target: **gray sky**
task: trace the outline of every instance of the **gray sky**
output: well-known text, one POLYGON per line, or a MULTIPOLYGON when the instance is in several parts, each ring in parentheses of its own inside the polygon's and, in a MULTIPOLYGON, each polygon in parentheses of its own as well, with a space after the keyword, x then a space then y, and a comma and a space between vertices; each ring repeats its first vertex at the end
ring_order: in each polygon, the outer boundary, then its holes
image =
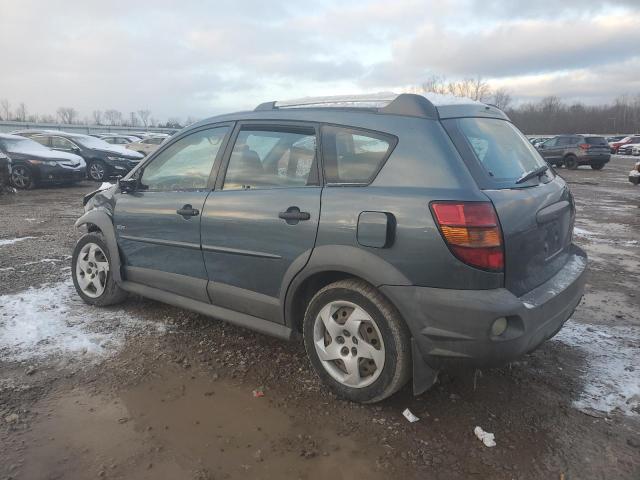
POLYGON ((381 1, 327 0, 301 2, 273 0, 220 0, 214 1, 126 0, 0 0, 0 99, 7 98, 15 105, 23 100, 30 113, 54 113, 59 106, 74 106, 83 116, 95 109, 115 108, 125 113, 149 108, 155 118, 196 116, 203 117, 227 111, 251 108, 263 101, 313 95, 403 91, 435 74, 452 79, 481 75, 495 86, 506 86, 517 100, 524 101, 551 94, 588 103, 606 102, 624 93, 640 94, 640 0, 614 1, 567 0, 385 0, 381 1))

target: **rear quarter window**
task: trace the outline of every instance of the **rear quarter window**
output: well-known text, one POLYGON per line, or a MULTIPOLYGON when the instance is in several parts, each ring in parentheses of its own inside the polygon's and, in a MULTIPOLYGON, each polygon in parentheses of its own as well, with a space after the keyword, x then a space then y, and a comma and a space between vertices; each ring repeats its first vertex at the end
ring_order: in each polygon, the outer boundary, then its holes
POLYGON ((371 131, 330 126, 324 126, 322 130, 322 142, 325 178, 327 183, 336 184, 369 184, 375 177, 397 144, 397 140, 394 136, 371 131))

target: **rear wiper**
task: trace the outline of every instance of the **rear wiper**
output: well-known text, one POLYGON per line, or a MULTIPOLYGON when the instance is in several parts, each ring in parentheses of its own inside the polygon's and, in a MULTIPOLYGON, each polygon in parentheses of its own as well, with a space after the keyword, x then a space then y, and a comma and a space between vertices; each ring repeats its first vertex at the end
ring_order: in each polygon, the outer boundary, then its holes
POLYGON ((526 181, 535 177, 539 177, 543 174, 549 169, 549 165, 543 165, 539 167, 528 172, 523 174, 515 183, 520 184, 526 181))

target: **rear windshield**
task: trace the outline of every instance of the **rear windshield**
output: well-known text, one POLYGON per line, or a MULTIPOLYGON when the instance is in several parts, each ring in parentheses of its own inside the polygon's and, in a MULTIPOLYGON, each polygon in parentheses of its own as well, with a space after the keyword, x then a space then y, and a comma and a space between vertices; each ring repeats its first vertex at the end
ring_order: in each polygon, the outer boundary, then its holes
POLYGON ((604 137, 585 137, 586 143, 592 145, 608 145, 604 137))
MULTIPOLYGON (((522 133, 511 123, 504 120, 488 118, 459 118, 444 121, 443 123, 463 157, 470 151, 490 178, 490 186, 496 188, 507 188, 532 185, 529 181, 519 185, 515 182, 528 172, 545 165, 545 161, 522 133)), ((550 171, 549 178, 553 175, 550 171)), ((534 178, 532 182, 538 181, 534 178)))

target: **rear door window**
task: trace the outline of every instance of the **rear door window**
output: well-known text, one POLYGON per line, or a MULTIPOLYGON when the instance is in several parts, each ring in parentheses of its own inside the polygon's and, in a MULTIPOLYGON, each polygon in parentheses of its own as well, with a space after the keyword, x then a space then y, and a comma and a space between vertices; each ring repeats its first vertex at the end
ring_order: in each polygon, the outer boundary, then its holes
POLYGON ((228 165, 223 186, 224 190, 279 188, 308 186, 318 184, 318 173, 316 159, 316 135, 315 128, 258 128, 246 127, 239 131, 228 165))
MULTIPOLYGON (((530 182, 516 184, 517 180, 525 174, 535 169, 546 165, 545 161, 522 133, 509 121, 498 119, 473 117, 449 119, 442 122, 457 148, 467 163, 474 177, 484 172, 481 188, 517 188, 531 186, 530 182), (479 162, 481 169, 476 168, 479 162)), ((548 178, 553 178, 553 172, 547 172, 548 178)))
POLYGON ((397 139, 393 136, 370 131, 329 126, 324 126, 322 130, 323 154, 325 177, 327 184, 368 184, 373 180, 396 145, 397 139))

